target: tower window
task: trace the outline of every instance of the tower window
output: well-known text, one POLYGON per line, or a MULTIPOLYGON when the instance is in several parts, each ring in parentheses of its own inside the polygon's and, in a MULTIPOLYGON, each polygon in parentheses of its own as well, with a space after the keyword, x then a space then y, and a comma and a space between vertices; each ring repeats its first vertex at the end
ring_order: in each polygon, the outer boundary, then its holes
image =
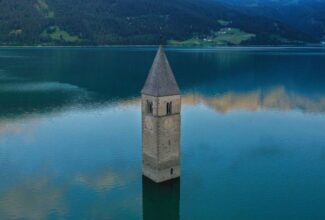
POLYGON ((172 167, 170 170, 170 174, 173 175, 174 171, 174 169, 172 167))
POLYGON ((147 106, 146 105, 147 112, 147 113, 152 114, 153 112, 153 103, 150 101, 148 99, 146 104, 147 106))
POLYGON ((166 110, 167 115, 173 114, 172 113, 172 102, 168 102, 166 106, 167 109, 166 110))

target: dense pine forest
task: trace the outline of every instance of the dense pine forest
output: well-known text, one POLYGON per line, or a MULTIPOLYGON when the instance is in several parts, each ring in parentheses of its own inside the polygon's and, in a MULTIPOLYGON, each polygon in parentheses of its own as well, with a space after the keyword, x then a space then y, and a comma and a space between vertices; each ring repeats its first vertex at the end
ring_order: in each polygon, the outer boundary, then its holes
POLYGON ((313 34, 289 23, 280 20, 273 17, 251 12, 247 9, 243 10, 235 6, 210 0, 117 0, 0 0, 0 45, 136 45, 146 45, 164 43, 179 45, 264 45, 318 43, 321 38, 321 34, 313 34))

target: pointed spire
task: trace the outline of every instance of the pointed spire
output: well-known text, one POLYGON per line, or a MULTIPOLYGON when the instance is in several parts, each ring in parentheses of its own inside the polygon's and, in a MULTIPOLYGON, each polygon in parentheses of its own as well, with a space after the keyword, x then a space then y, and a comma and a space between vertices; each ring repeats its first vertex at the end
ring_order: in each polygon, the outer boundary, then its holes
POLYGON ((169 63, 162 46, 160 46, 157 53, 144 86, 141 92, 142 94, 156 96, 162 96, 179 95, 180 91, 169 63))

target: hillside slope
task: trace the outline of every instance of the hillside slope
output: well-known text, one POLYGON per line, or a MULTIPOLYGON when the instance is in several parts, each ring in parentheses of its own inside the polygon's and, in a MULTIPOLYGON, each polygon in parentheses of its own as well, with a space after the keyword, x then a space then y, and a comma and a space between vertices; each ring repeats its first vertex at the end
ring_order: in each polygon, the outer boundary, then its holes
POLYGON ((278 20, 289 25, 318 39, 318 40, 325 39, 325 1, 321 0, 292 0, 284 1, 262 0, 249 0, 245 1, 241 0, 215 0, 228 5, 235 8, 243 13, 251 15, 267 17, 271 19, 278 20))
POLYGON ((0 0, 0 43, 4 45, 33 45, 37 44, 50 45, 104 45, 127 44, 154 44, 170 42, 190 42, 193 38, 213 44, 285 44, 311 42, 315 43, 316 39, 289 26, 277 21, 259 16, 250 16, 216 2, 204 0, 110 0, 0 0))

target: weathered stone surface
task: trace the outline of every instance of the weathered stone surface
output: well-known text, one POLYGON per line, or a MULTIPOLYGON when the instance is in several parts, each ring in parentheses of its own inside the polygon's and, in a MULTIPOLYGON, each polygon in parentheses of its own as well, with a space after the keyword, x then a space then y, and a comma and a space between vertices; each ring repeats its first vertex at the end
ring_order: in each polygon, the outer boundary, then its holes
POLYGON ((170 169, 172 168, 158 170, 158 169, 148 166, 144 165, 143 168, 143 175, 147 177, 157 183, 159 183, 173 179, 180 177, 180 166, 174 166, 173 169, 173 174, 170 173, 170 169))
MULTIPOLYGON (((162 84, 154 81, 161 79, 160 74, 174 75, 168 68, 159 70, 155 69, 150 72, 157 75, 149 80, 152 85, 164 85, 163 89, 159 87, 159 91, 164 91, 164 93, 157 93, 151 94, 143 92, 144 91, 149 91, 147 82, 144 89, 142 92, 142 148, 143 168, 143 174, 147 177, 156 182, 161 182, 176 178, 180 176, 180 133, 181 119, 180 115, 181 111, 181 97, 178 91, 175 95, 173 91, 167 92, 168 88, 172 88, 175 92, 175 86, 176 80, 171 87, 166 81, 162 84), (168 70, 168 74, 164 72, 168 70)), ((156 56, 155 62, 161 62, 157 60, 161 54, 156 56)), ((168 62, 166 57, 162 56, 166 60, 162 62, 168 62)), ((154 87, 150 87, 150 89, 154 89, 154 87)), ((153 68, 158 68, 157 65, 153 68)))

